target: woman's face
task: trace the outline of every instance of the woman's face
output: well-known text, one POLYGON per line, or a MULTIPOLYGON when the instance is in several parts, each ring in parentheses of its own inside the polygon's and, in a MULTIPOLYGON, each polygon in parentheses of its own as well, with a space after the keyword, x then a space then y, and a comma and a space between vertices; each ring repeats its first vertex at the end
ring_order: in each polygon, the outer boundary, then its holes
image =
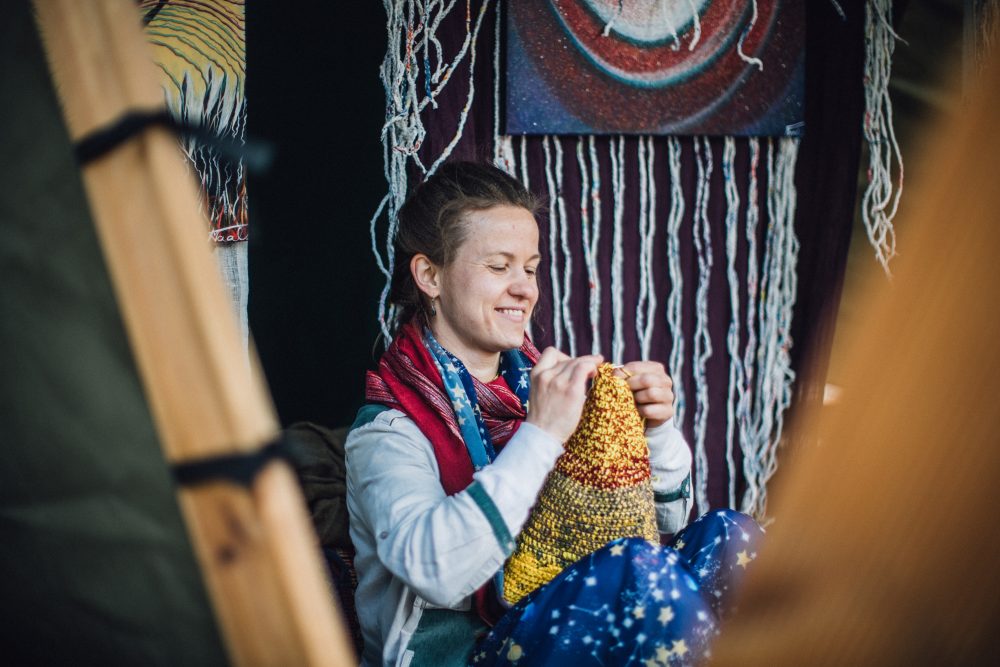
POLYGON ((437 302, 437 315, 432 318, 431 328, 442 345, 467 364, 481 363, 502 351, 519 347, 523 342, 525 330, 538 298, 536 273, 540 259, 538 227, 532 214, 524 208, 512 206, 498 206, 489 209, 467 213, 464 221, 466 236, 452 263, 439 269, 439 290, 437 302))

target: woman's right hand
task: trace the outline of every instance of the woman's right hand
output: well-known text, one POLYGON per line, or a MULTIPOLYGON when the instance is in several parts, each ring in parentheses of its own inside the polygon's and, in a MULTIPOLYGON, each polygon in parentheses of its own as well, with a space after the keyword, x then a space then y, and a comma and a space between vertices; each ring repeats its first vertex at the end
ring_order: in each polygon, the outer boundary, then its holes
POLYGON ((604 359, 601 355, 587 355, 573 358, 550 346, 543 353, 531 372, 531 384, 526 422, 544 430, 564 444, 576 429, 580 419, 587 394, 588 380, 596 375, 597 369, 604 359))

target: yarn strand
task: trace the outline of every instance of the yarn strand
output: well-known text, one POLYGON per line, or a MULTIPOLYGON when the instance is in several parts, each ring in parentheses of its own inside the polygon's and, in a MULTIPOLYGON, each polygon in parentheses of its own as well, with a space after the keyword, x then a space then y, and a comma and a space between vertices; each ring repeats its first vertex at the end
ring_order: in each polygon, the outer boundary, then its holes
POLYGON ((624 159, 624 137, 620 135, 610 140, 610 150, 612 170, 613 208, 613 230, 611 268, 611 295, 613 318, 612 347, 613 364, 621 364, 624 352, 623 310, 624 306, 623 264, 624 260, 622 244, 624 209, 625 172, 624 159))
POLYGON ((556 241, 559 236, 559 203, 555 194, 557 189, 553 172, 551 143, 552 137, 547 134, 543 139, 542 145, 545 158, 545 174, 548 191, 549 215, 548 245, 549 255, 549 272, 552 296, 552 314, 554 346, 561 349, 563 337, 561 307, 562 301, 557 258, 557 250, 556 241))
POLYGON ((734 457, 735 439, 737 435, 737 393, 743 384, 743 375, 742 360, 739 349, 740 335, 740 302, 739 293, 740 281, 736 270, 738 227, 738 215, 740 199, 734 176, 734 165, 736 150, 734 137, 725 137, 722 166, 727 207, 725 221, 726 235, 727 276, 729 289, 730 323, 727 334, 727 350, 730 360, 727 410, 725 454, 728 472, 729 507, 736 507, 736 469, 734 457))
POLYGON ((670 284, 670 290, 667 300, 667 322, 671 337, 671 350, 669 360, 669 370, 674 382, 674 423, 677 428, 681 428, 685 414, 684 368, 685 348, 682 307, 683 299, 683 277, 680 260, 680 228, 684 219, 685 202, 681 179, 681 161, 682 153, 680 141, 675 137, 668 137, 668 159, 671 187, 671 204, 667 224, 667 261, 670 284))
POLYGON ((891 275, 889 263, 896 254, 895 231, 892 222, 897 212, 904 181, 904 169, 901 153, 895 134, 889 86, 892 58, 898 36, 891 26, 892 0, 867 0, 865 8, 865 111, 863 130, 869 153, 868 184, 862 196, 862 219, 870 242, 875 251, 876 258, 887 275, 891 275), (892 175, 894 163, 899 176, 894 187, 892 175))
POLYGON ((693 357, 696 398, 695 411, 695 456, 696 474, 695 497, 698 515, 708 511, 709 503, 707 494, 709 465, 706 447, 706 441, 709 410, 709 392, 707 376, 707 363, 713 352, 709 328, 708 301, 713 262, 710 223, 707 211, 713 167, 711 143, 707 137, 695 138, 695 152, 698 174, 694 215, 694 241, 699 277, 696 295, 696 313, 693 357))
POLYGON ((564 155, 561 141, 558 136, 553 136, 556 157, 555 166, 555 179, 557 204, 559 219, 559 232, 561 248, 563 255, 562 278, 562 298, 560 302, 560 315, 563 329, 566 334, 570 356, 576 357, 576 342, 570 303, 573 267, 572 256, 568 236, 568 223, 565 199, 563 193, 563 161, 564 155))

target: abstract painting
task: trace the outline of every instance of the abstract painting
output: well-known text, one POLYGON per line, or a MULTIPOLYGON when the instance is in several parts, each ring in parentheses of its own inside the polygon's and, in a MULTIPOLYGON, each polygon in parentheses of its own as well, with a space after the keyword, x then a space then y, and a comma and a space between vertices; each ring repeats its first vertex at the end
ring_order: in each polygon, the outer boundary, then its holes
POLYGON ((804 44, 805 20, 804 0, 537 0, 506 3, 506 130, 508 134, 668 134, 754 136, 798 136, 803 132, 804 44))

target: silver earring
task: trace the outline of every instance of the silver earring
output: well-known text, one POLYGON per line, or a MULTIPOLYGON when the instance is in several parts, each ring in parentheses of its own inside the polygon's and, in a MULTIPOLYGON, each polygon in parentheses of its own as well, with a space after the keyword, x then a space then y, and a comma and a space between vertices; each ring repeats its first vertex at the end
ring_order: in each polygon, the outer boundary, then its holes
POLYGON ((432 317, 436 316, 437 312, 434 303, 436 298, 432 297, 430 301, 430 316, 432 317))

